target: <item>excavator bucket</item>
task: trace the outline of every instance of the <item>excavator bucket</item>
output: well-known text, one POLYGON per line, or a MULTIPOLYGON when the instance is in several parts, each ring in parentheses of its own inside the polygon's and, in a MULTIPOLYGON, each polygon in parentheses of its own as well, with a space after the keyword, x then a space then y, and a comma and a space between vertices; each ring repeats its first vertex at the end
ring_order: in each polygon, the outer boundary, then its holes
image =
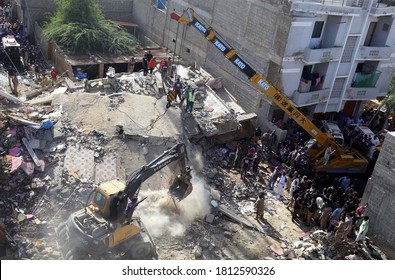
POLYGON ((171 196, 179 201, 183 200, 184 199, 191 193, 193 188, 191 183, 190 180, 190 176, 184 176, 187 178, 183 179, 181 176, 177 176, 173 183, 171 185, 169 189, 169 192, 171 196))

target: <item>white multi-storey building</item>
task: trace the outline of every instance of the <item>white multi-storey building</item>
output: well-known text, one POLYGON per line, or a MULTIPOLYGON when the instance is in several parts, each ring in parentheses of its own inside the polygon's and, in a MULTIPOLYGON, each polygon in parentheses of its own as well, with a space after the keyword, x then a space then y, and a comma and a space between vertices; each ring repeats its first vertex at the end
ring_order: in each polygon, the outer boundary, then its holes
POLYGON ((395 14, 395 1, 357 0, 292 0, 291 11, 292 23, 289 29, 288 38, 281 66, 281 77, 284 93, 299 107, 306 107, 311 114, 318 113, 338 112, 343 109, 347 115, 357 115, 364 101, 378 98, 387 94, 388 85, 391 80, 395 64, 395 28, 393 19, 395 14))

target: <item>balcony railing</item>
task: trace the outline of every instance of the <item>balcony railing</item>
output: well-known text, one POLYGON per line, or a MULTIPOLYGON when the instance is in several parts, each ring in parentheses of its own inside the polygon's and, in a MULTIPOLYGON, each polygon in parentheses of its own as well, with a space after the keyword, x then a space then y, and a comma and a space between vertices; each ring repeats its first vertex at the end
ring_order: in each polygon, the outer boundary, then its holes
POLYGON ((391 47, 377 47, 365 46, 361 46, 357 54, 357 60, 364 60, 368 59, 381 60, 389 60, 391 55, 391 47))
POLYGON ((371 10, 371 14, 377 16, 383 16, 394 15, 395 13, 395 1, 391 0, 379 0, 374 2, 376 2, 377 3, 373 3, 371 10))
POLYGON ((326 14, 348 15, 348 16, 353 15, 358 15, 361 13, 361 9, 366 9, 368 5, 370 0, 290 0, 292 3, 291 7, 291 11, 312 13, 323 14, 328 15, 326 14))
POLYGON ((298 3, 296 2, 310 3, 314 3, 324 5, 341 6, 358 7, 362 7, 364 0, 290 0, 293 2, 298 3))
POLYGON ((315 63, 320 62, 322 63, 340 59, 341 55, 342 48, 340 47, 334 47, 332 48, 319 48, 315 49, 307 48, 305 49, 304 54, 303 61, 306 63, 315 63))
POLYGON ((307 92, 303 92, 295 91, 292 97, 292 99, 297 106, 303 106, 321 103, 321 102, 325 102, 328 98, 330 91, 329 89, 322 89, 320 90, 307 92))
POLYGON ((353 81, 351 85, 351 87, 356 88, 368 88, 375 87, 377 82, 380 77, 381 73, 380 71, 374 71, 376 72, 367 73, 359 72, 355 73, 353 81))
POLYGON ((372 100, 377 99, 378 96, 380 96, 378 88, 372 88, 368 87, 370 88, 350 88, 346 90, 346 93, 344 99, 349 100, 372 100))

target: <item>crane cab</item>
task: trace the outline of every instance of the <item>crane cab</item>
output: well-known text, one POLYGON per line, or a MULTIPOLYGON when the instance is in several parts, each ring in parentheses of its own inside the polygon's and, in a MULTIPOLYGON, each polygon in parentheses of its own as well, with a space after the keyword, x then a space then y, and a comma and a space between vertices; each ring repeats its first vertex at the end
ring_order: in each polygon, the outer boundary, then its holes
POLYGON ((338 144, 342 147, 346 146, 345 145, 344 135, 338 126, 336 122, 335 122, 324 120, 323 122, 322 120, 322 125, 320 129, 325 132, 333 136, 333 137, 338 144))

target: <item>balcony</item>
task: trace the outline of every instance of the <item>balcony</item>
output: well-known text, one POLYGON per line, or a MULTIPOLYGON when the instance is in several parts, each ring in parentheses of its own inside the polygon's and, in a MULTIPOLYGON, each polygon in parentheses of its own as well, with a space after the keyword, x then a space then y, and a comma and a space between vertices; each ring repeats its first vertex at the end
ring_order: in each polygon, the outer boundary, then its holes
POLYGON ((361 0, 291 0, 292 4, 291 11, 297 11, 310 13, 321 14, 328 15, 326 14, 337 15, 349 15, 347 16, 354 15, 358 15, 365 1, 361 0))
POLYGON ((381 73, 380 71, 376 71, 369 73, 359 72, 355 73, 354 78, 351 84, 351 87, 354 88, 370 88, 375 87, 377 82, 380 77, 381 73))
POLYGON ((375 3, 374 2, 370 11, 371 15, 378 16, 382 16, 395 15, 395 5, 394 7, 395 1, 389 0, 380 0, 375 3))
POLYGON ((361 46, 357 54, 356 60, 390 60, 391 52, 391 47, 385 46, 387 47, 379 47, 361 46))
POLYGON ((295 104, 299 107, 309 105, 317 104, 323 102, 327 100, 330 93, 330 89, 323 89, 315 91, 303 92, 295 91, 293 94, 292 99, 295 104))
POLYGON ((317 63, 322 63, 337 60, 339 60, 341 56, 342 48, 340 47, 335 47, 331 48, 318 48, 316 49, 306 48, 304 52, 303 62, 308 64, 317 63))
POLYGON ((348 88, 346 91, 344 98, 346 100, 372 100, 377 99, 378 96, 380 96, 378 88, 348 88))

